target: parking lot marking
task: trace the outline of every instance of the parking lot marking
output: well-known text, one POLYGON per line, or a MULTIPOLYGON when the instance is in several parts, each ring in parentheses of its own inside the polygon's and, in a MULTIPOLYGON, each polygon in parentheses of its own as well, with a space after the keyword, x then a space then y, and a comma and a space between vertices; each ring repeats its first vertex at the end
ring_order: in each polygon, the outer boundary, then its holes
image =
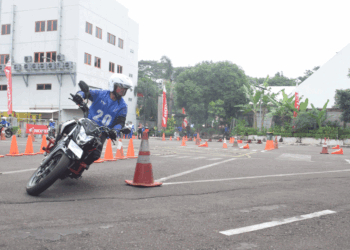
POLYGON ((335 211, 329 210, 323 210, 325 211, 321 211, 309 214, 302 215, 276 221, 273 221, 259 224, 240 228, 223 231, 218 232, 220 233, 229 236, 245 233, 259 230, 273 227, 290 223, 304 220, 322 216, 336 213, 335 211))
POLYGON ((227 160, 219 162, 218 162, 208 165, 197 168, 183 172, 173 175, 156 180, 156 182, 162 182, 169 179, 177 177, 191 173, 197 171, 208 168, 214 166, 231 161, 236 160, 235 158, 232 158, 227 160))
POLYGON ((163 156, 159 156, 163 158, 166 157, 173 157, 178 155, 165 155, 163 156))
POLYGON ((350 160, 346 159, 345 161, 347 161, 350 165, 350 160))
POLYGON ((6 174, 12 174, 24 172, 33 171, 37 169, 37 168, 33 169, 28 169, 24 170, 12 171, 0 173, 1 174, 5 175, 6 174))
POLYGON ((188 158, 192 156, 180 156, 176 158, 179 159, 188 158))
POLYGON ((335 170, 331 171, 315 172, 298 173, 290 174, 267 175, 263 176, 255 176, 243 177, 229 178, 219 179, 203 180, 191 181, 177 182, 167 183, 163 183, 163 187, 165 185, 176 185, 181 184, 200 183, 209 182, 228 181, 237 180, 256 179, 264 178, 279 177, 284 177, 301 175, 320 174, 333 173, 346 172, 350 172, 350 169, 346 169, 344 170, 335 170))
POLYGON ((191 158, 194 159, 203 159, 207 157, 194 157, 196 158, 191 158))
POLYGON ((207 159, 212 161, 213 160, 221 160, 223 158, 213 158, 211 159, 207 159))

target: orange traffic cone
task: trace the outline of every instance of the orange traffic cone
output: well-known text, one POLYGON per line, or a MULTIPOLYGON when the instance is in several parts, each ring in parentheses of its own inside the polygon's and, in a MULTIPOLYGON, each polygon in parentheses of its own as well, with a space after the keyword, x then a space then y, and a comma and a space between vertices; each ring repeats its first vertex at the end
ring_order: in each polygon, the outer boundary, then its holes
POLYGON ((163 133, 162 140, 163 141, 165 141, 165 133, 163 133))
POLYGON ((169 140, 172 141, 172 136, 170 136, 169 140))
POLYGON ((267 140, 265 148, 265 150, 273 150, 274 149, 273 140, 267 140))
POLYGON ((33 138, 31 138, 33 143, 34 142, 35 142, 34 128, 32 128, 31 131, 31 137, 33 138))
POLYGON ((4 158, 4 156, 2 155, 0 155, 0 158, 4 158))
POLYGON ((237 140, 238 143, 243 143, 243 140, 237 140))
POLYGON ((177 137, 177 141, 180 141, 180 139, 181 138, 177 137))
POLYGON ((249 144, 245 144, 247 145, 243 146, 243 149, 250 149, 249 144))
POLYGON ((99 158, 98 160, 94 161, 94 163, 103 163, 105 161, 103 159, 99 158))
POLYGON ((278 149, 278 143, 277 136, 275 137, 274 148, 277 149, 278 149))
POLYGON ((162 182, 154 182, 153 176, 152 165, 150 161, 150 154, 148 140, 148 134, 143 132, 142 139, 139 154, 138 160, 136 166, 133 181, 129 180, 125 180, 125 181, 128 185, 137 186, 151 187, 158 186, 162 185, 162 182))
POLYGON ((187 146, 186 143, 184 136, 182 139, 182 143, 181 146, 187 146))
POLYGON ((42 140, 39 152, 36 154, 44 154, 45 152, 43 149, 43 147, 47 147, 46 137, 44 134, 42 137, 42 140))
POLYGON ((9 154, 6 154, 6 156, 21 156, 24 154, 20 154, 18 150, 17 139, 16 141, 16 136, 14 136, 16 135, 12 136, 12 138, 10 150, 9 154))
POLYGON ((227 149, 227 146, 226 139, 225 137, 223 144, 223 148, 227 149))
POLYGON ((116 155, 114 159, 117 160, 123 160, 128 158, 124 156, 122 141, 120 139, 117 143, 117 150, 116 155))
POLYGON ((33 148, 32 140, 32 136, 30 135, 28 135, 27 143, 26 146, 25 153, 22 155, 28 155, 30 156, 37 155, 37 153, 34 153, 33 148))
POLYGON ((338 145, 334 147, 331 148, 334 149, 340 149, 340 146, 338 145))
POLYGON ((133 141, 134 140, 130 139, 128 147, 127 152, 126 158, 130 159, 134 159, 139 157, 135 156, 134 151, 133 141))
POLYGON ((208 143, 206 141, 205 143, 198 146, 199 147, 208 147, 208 143))
POLYGON ((320 154, 330 154, 328 152, 328 148, 326 140, 326 138, 323 139, 325 140, 323 146, 322 145, 322 150, 320 154))
POLYGON ((341 147, 340 149, 336 151, 331 153, 332 154, 338 154, 343 155, 343 150, 341 147))
POLYGON ((108 139, 107 142, 106 148, 103 160, 106 161, 116 161, 113 156, 112 143, 111 139, 108 139))
POLYGON ((0 131, 0 140, 6 140, 5 132, 5 128, 2 128, 0 131))

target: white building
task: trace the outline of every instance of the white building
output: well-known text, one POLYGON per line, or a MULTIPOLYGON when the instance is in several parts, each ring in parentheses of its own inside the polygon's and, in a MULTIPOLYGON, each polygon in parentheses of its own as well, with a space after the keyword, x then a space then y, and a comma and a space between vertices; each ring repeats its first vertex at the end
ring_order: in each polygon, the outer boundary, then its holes
MULTIPOLYGON (((35 113, 54 112, 61 108, 61 121, 82 116, 82 112, 77 107, 69 98, 71 93, 75 94, 79 89, 78 82, 83 79, 90 87, 107 89, 109 77, 115 72, 122 73, 131 78, 135 86, 137 85, 138 71, 138 43, 139 25, 128 17, 128 10, 115 0, 105 0, 101 1, 89 0, 0 0, 0 23, 1 27, 0 44, 0 111, 7 111, 6 79, 3 69, 7 57, 11 55, 12 61, 13 83, 13 110, 18 111, 35 113)), ((136 125, 136 98, 133 92, 129 91, 124 98, 128 106, 127 121, 131 121, 136 125)), ((58 112, 54 115, 58 117, 58 112)))

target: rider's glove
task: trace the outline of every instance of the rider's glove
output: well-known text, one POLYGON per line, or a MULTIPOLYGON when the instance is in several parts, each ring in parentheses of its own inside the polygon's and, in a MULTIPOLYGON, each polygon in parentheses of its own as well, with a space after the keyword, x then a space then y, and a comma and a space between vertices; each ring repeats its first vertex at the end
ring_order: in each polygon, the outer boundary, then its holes
POLYGON ((113 129, 111 131, 110 129, 109 135, 110 139, 115 140, 117 139, 117 131, 113 129))
POLYGON ((81 105, 79 104, 83 103, 83 99, 81 95, 77 94, 73 96, 73 100, 76 104, 81 105))

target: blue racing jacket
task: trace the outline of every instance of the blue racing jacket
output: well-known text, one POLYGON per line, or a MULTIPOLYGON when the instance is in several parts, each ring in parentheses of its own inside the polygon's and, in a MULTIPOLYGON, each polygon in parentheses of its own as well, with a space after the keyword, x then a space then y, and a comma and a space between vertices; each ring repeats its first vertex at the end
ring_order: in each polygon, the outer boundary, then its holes
MULTIPOLYGON (((110 91, 106 90, 90 90, 91 97, 88 99, 92 101, 89 111, 88 118, 95 121, 99 126, 106 126, 112 129, 119 130, 122 128, 122 124, 117 124, 118 117, 126 117, 127 113, 127 105, 122 97, 120 100, 113 101, 110 97, 110 91)), ((85 94, 81 91, 79 91, 78 94, 85 98, 85 94)))

